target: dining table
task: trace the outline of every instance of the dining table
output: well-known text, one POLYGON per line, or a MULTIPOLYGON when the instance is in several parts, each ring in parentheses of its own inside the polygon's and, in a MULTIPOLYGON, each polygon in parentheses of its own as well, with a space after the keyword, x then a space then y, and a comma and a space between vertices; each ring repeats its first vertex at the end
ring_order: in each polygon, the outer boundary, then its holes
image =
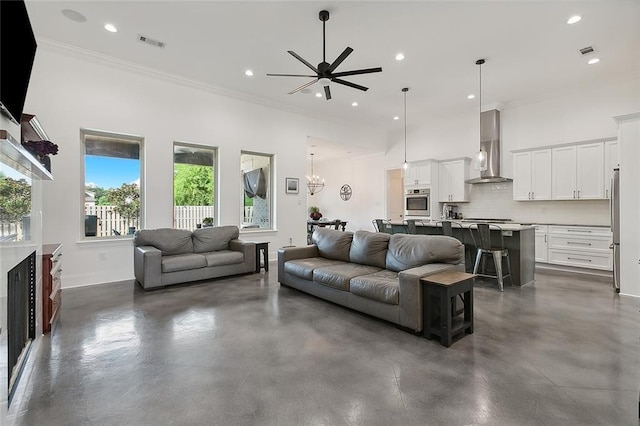
POLYGON ((335 229, 339 229, 344 232, 348 222, 339 219, 331 220, 312 220, 310 218, 307 222, 307 244, 312 244, 312 235, 314 231, 317 227, 334 227, 335 229))

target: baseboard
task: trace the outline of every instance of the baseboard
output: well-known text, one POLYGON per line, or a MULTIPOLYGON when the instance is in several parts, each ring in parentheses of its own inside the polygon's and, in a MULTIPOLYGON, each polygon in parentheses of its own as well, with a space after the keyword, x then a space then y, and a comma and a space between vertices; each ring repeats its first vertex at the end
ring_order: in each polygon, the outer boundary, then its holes
POLYGON ((586 275, 608 279, 612 279, 613 275, 612 271, 607 271, 584 268, 574 267, 565 266, 545 263, 535 263, 536 270, 537 270, 565 272, 570 273, 586 275))
POLYGON ((98 273, 91 273, 67 275, 63 276, 62 285, 64 289, 89 286, 115 282, 130 281, 136 279, 127 271, 102 271, 98 273))

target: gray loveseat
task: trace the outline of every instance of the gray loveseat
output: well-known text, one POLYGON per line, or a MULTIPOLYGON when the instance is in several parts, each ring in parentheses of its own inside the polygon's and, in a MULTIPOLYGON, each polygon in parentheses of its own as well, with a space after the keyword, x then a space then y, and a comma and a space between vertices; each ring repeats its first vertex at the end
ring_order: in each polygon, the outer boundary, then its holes
POLYGON ((423 329, 422 307, 422 287, 418 281, 422 277, 450 269, 464 271, 464 246, 455 238, 439 236, 374 233, 361 230, 354 233, 321 228, 315 231, 312 237, 313 246, 284 248, 278 250, 278 280, 282 284, 330 301, 394 323, 417 332, 423 329))
POLYGON ((240 241, 238 226, 221 226, 198 229, 191 231, 167 228, 136 231, 134 238, 134 272, 136 280, 145 290, 163 287, 168 285, 244 273, 255 272, 255 243, 240 241))

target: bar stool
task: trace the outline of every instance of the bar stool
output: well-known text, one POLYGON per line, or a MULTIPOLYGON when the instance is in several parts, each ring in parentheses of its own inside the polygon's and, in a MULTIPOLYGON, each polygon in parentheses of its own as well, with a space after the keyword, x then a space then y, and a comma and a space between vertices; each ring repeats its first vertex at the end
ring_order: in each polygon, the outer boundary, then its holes
POLYGON ((406 220, 405 220, 407 227, 407 233, 410 234, 416 234, 416 219, 408 219, 406 220))
POLYGON ((502 228, 496 225, 482 224, 472 224, 469 228, 472 240, 477 248, 477 252, 473 272, 479 276, 497 279, 500 291, 504 290, 504 278, 511 277, 511 269, 508 250, 504 246, 504 237, 502 232, 502 228), (496 275, 487 275, 485 265, 485 255, 491 255, 495 264, 496 275), (500 238, 500 245, 493 245, 491 241, 491 231, 498 231, 500 238), (506 260, 508 274, 503 275, 502 261, 504 257, 506 260), (482 263, 482 269, 480 274, 478 271, 482 263))
POLYGON ((392 228, 390 221, 382 219, 374 219, 375 227, 377 228, 377 232, 381 232, 391 234, 393 233, 392 228))
MULTIPOLYGON (((452 237, 457 239, 464 244, 464 240, 463 229, 464 229, 460 223, 445 220, 436 222, 436 227, 440 226, 442 230, 442 235, 452 237), (459 231, 458 236, 454 235, 453 228, 460 230, 459 231)), ((468 259, 467 255, 467 251, 465 248, 465 264, 467 265, 471 263, 470 259, 468 259)))

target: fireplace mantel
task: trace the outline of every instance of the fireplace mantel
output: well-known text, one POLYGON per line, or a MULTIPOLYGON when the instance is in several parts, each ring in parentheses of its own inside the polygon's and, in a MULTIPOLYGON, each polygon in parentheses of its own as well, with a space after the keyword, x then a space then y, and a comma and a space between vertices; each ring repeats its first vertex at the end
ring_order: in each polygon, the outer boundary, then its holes
POLYGON ((25 175, 42 180, 53 180, 51 173, 30 153, 6 130, 0 130, 0 161, 12 168, 25 175))

